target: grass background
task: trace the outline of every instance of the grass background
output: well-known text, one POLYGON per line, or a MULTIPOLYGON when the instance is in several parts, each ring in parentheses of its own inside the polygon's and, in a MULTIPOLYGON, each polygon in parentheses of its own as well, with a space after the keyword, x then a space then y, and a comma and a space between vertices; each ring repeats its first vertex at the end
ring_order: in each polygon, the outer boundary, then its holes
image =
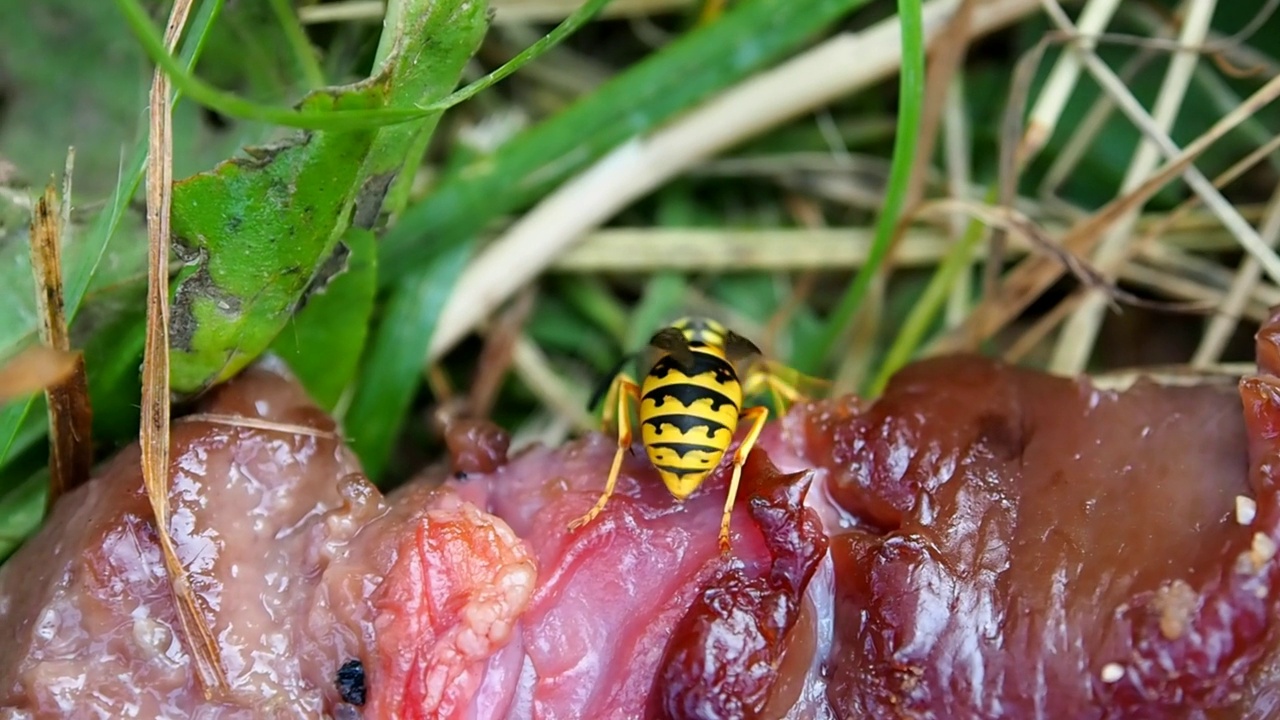
MULTIPOLYGON (((1280 299, 1276 278, 1247 266, 1280 236, 1276 108, 1266 104, 1215 140, 1194 164, 1219 190, 1206 194, 1174 179, 1117 224, 1085 274, 1062 272, 1063 239, 1152 173, 1160 155, 1138 149, 1154 135, 1119 108, 1133 100, 1184 149, 1280 73, 1280 25, 1271 2, 949 2, 905 0, 613 0, 590 22, 508 78, 445 112, 419 163, 393 187, 377 237, 377 301, 369 317, 342 318, 354 379, 326 390, 326 399, 376 480, 391 486, 440 456, 439 420, 448 415, 488 416, 514 432, 517 444, 559 441, 595 426, 585 400, 621 356, 678 313, 717 315, 785 363, 834 382, 837 389, 875 395, 902 364, 931 353, 964 348, 1064 374, 1088 372, 1119 383, 1136 369, 1200 381, 1248 372, 1257 324, 1280 299), (1063 75, 1075 56, 1048 6, 1081 24, 1091 14, 1109 19, 1093 54, 1123 80, 1110 87, 1089 70, 1063 75), (969 333, 977 314, 1010 300, 1009 272, 1037 258, 1048 290, 1021 299, 999 332, 969 333), (1089 310, 1104 295, 1102 277, 1147 301, 1202 303, 1199 311, 1119 302, 1119 310, 1089 310), (1016 234, 993 237, 1007 206, 1038 231, 1038 244, 1016 234), (536 269, 488 307, 486 299, 514 270, 536 269), (1230 214, 1247 222, 1259 242, 1249 254, 1230 214), (1001 164, 1022 146, 1025 162, 1001 164)), ((99 458, 137 437, 146 235, 138 186, 151 64, 116 2, 52 0, 0 6, 0 273, 0 358, 30 342, 35 292, 24 266, 30 201, 75 145, 73 233, 66 239, 69 304, 85 298, 72 337, 88 358, 99 458)), ((200 49, 195 75, 243 100, 284 108, 312 89, 366 78, 378 49, 384 7, 376 1, 199 3, 180 62, 200 49)), ((0 550, 7 554, 39 525, 46 472, 45 412, 38 399, 1 408, 0 550)), ((174 177, 204 171, 244 146, 279 139, 285 129, 183 99, 175 107, 174 177)), ((563 0, 493 0, 494 22, 463 80, 477 80, 544 37, 580 3, 563 0)), ((168 5, 143 5, 159 27, 168 5)))

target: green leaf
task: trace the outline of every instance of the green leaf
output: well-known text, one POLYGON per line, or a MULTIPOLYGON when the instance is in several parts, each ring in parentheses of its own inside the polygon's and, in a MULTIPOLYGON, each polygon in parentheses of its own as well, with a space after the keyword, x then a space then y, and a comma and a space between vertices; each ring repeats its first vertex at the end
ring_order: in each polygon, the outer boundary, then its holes
POLYGON ((0 562, 8 558, 39 525, 43 516, 48 484, 48 472, 47 468, 27 478, 0 498, 0 562))
MULTIPOLYGON (((329 130, 301 134, 275 147, 249 150, 250 158, 229 160, 214 169, 175 184, 172 217, 175 251, 189 262, 175 282, 171 327, 171 384, 176 393, 194 393, 232 376, 263 352, 281 331, 309 287, 327 282, 325 263, 350 225, 368 230, 376 222, 386 192, 410 146, 434 127, 437 117, 385 129, 329 130)), ((468 0, 409 2, 386 32, 394 33, 390 52, 376 77, 353 86, 316 91, 302 101, 301 111, 312 114, 404 107, 427 103, 449 92, 486 30, 485 4, 468 0)))
POLYGON ((376 281, 376 242, 372 232, 352 227, 342 241, 351 251, 344 261, 345 269, 331 280, 328 286, 310 296, 305 307, 289 321, 272 346, 273 351, 285 360, 314 400, 328 411, 333 411, 344 391, 354 378, 367 334, 375 299, 376 281))
POLYGON ((370 357, 358 379, 352 404, 346 415, 345 424, 352 448, 360 458, 364 471, 371 479, 380 480, 413 395, 429 342, 452 286, 450 280, 460 273, 470 256, 469 247, 462 245, 453 248, 438 258, 427 273, 407 281, 393 293, 371 350, 370 357))

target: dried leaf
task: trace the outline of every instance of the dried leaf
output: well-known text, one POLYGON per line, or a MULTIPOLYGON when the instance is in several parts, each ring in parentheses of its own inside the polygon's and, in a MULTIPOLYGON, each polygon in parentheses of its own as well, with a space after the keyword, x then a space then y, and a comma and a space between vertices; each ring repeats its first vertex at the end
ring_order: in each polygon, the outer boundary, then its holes
POLYGON ((64 381, 74 371, 77 360, 80 356, 80 352, 59 351, 42 344, 36 344, 28 347, 9 359, 0 369, 0 402, 6 402, 45 390, 54 384, 64 381))
POLYGON ((43 195, 36 203, 32 216, 30 238, 31 265, 35 277, 36 301, 43 344, 50 352, 71 356, 68 373, 45 387, 50 430, 50 468, 47 507, 51 507, 63 494, 88 480, 92 468, 91 413, 83 355, 70 353, 70 344, 64 306, 61 254, 61 231, 69 214, 70 177, 74 154, 68 156, 64 204, 59 208, 57 193, 52 183, 48 185, 43 195))

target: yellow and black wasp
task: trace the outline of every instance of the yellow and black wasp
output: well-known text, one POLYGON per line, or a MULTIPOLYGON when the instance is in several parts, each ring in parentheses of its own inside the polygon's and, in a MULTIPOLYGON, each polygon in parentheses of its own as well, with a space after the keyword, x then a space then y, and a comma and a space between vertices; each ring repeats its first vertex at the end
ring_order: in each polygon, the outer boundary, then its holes
POLYGON ((645 376, 639 385, 622 367, 632 356, 620 363, 605 395, 604 422, 607 430, 617 423, 618 448, 603 493, 591 511, 570 523, 570 531, 589 524, 604 509, 615 488, 624 452, 632 446, 633 434, 630 405, 637 405, 641 440, 648 457, 671 494, 680 502, 688 498, 721 463, 740 425, 746 424, 749 430, 732 457, 733 469, 719 535, 720 549, 726 553, 730 548, 729 527, 743 466, 768 418, 767 406, 744 407, 744 400, 767 388, 790 403, 802 397, 795 384, 781 379, 774 364, 764 361, 761 351, 750 341, 708 318, 686 317, 653 335, 648 344, 645 376))

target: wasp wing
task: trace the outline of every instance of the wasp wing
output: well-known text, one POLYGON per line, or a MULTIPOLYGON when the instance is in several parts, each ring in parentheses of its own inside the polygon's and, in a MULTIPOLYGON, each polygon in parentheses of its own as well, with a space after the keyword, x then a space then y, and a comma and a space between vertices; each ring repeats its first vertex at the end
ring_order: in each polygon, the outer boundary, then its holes
POLYGON ((666 353, 671 356, 684 372, 692 372, 694 364, 693 352, 689 345, 689 341, 682 331, 674 327, 668 327, 654 334, 649 341, 650 347, 666 353))

